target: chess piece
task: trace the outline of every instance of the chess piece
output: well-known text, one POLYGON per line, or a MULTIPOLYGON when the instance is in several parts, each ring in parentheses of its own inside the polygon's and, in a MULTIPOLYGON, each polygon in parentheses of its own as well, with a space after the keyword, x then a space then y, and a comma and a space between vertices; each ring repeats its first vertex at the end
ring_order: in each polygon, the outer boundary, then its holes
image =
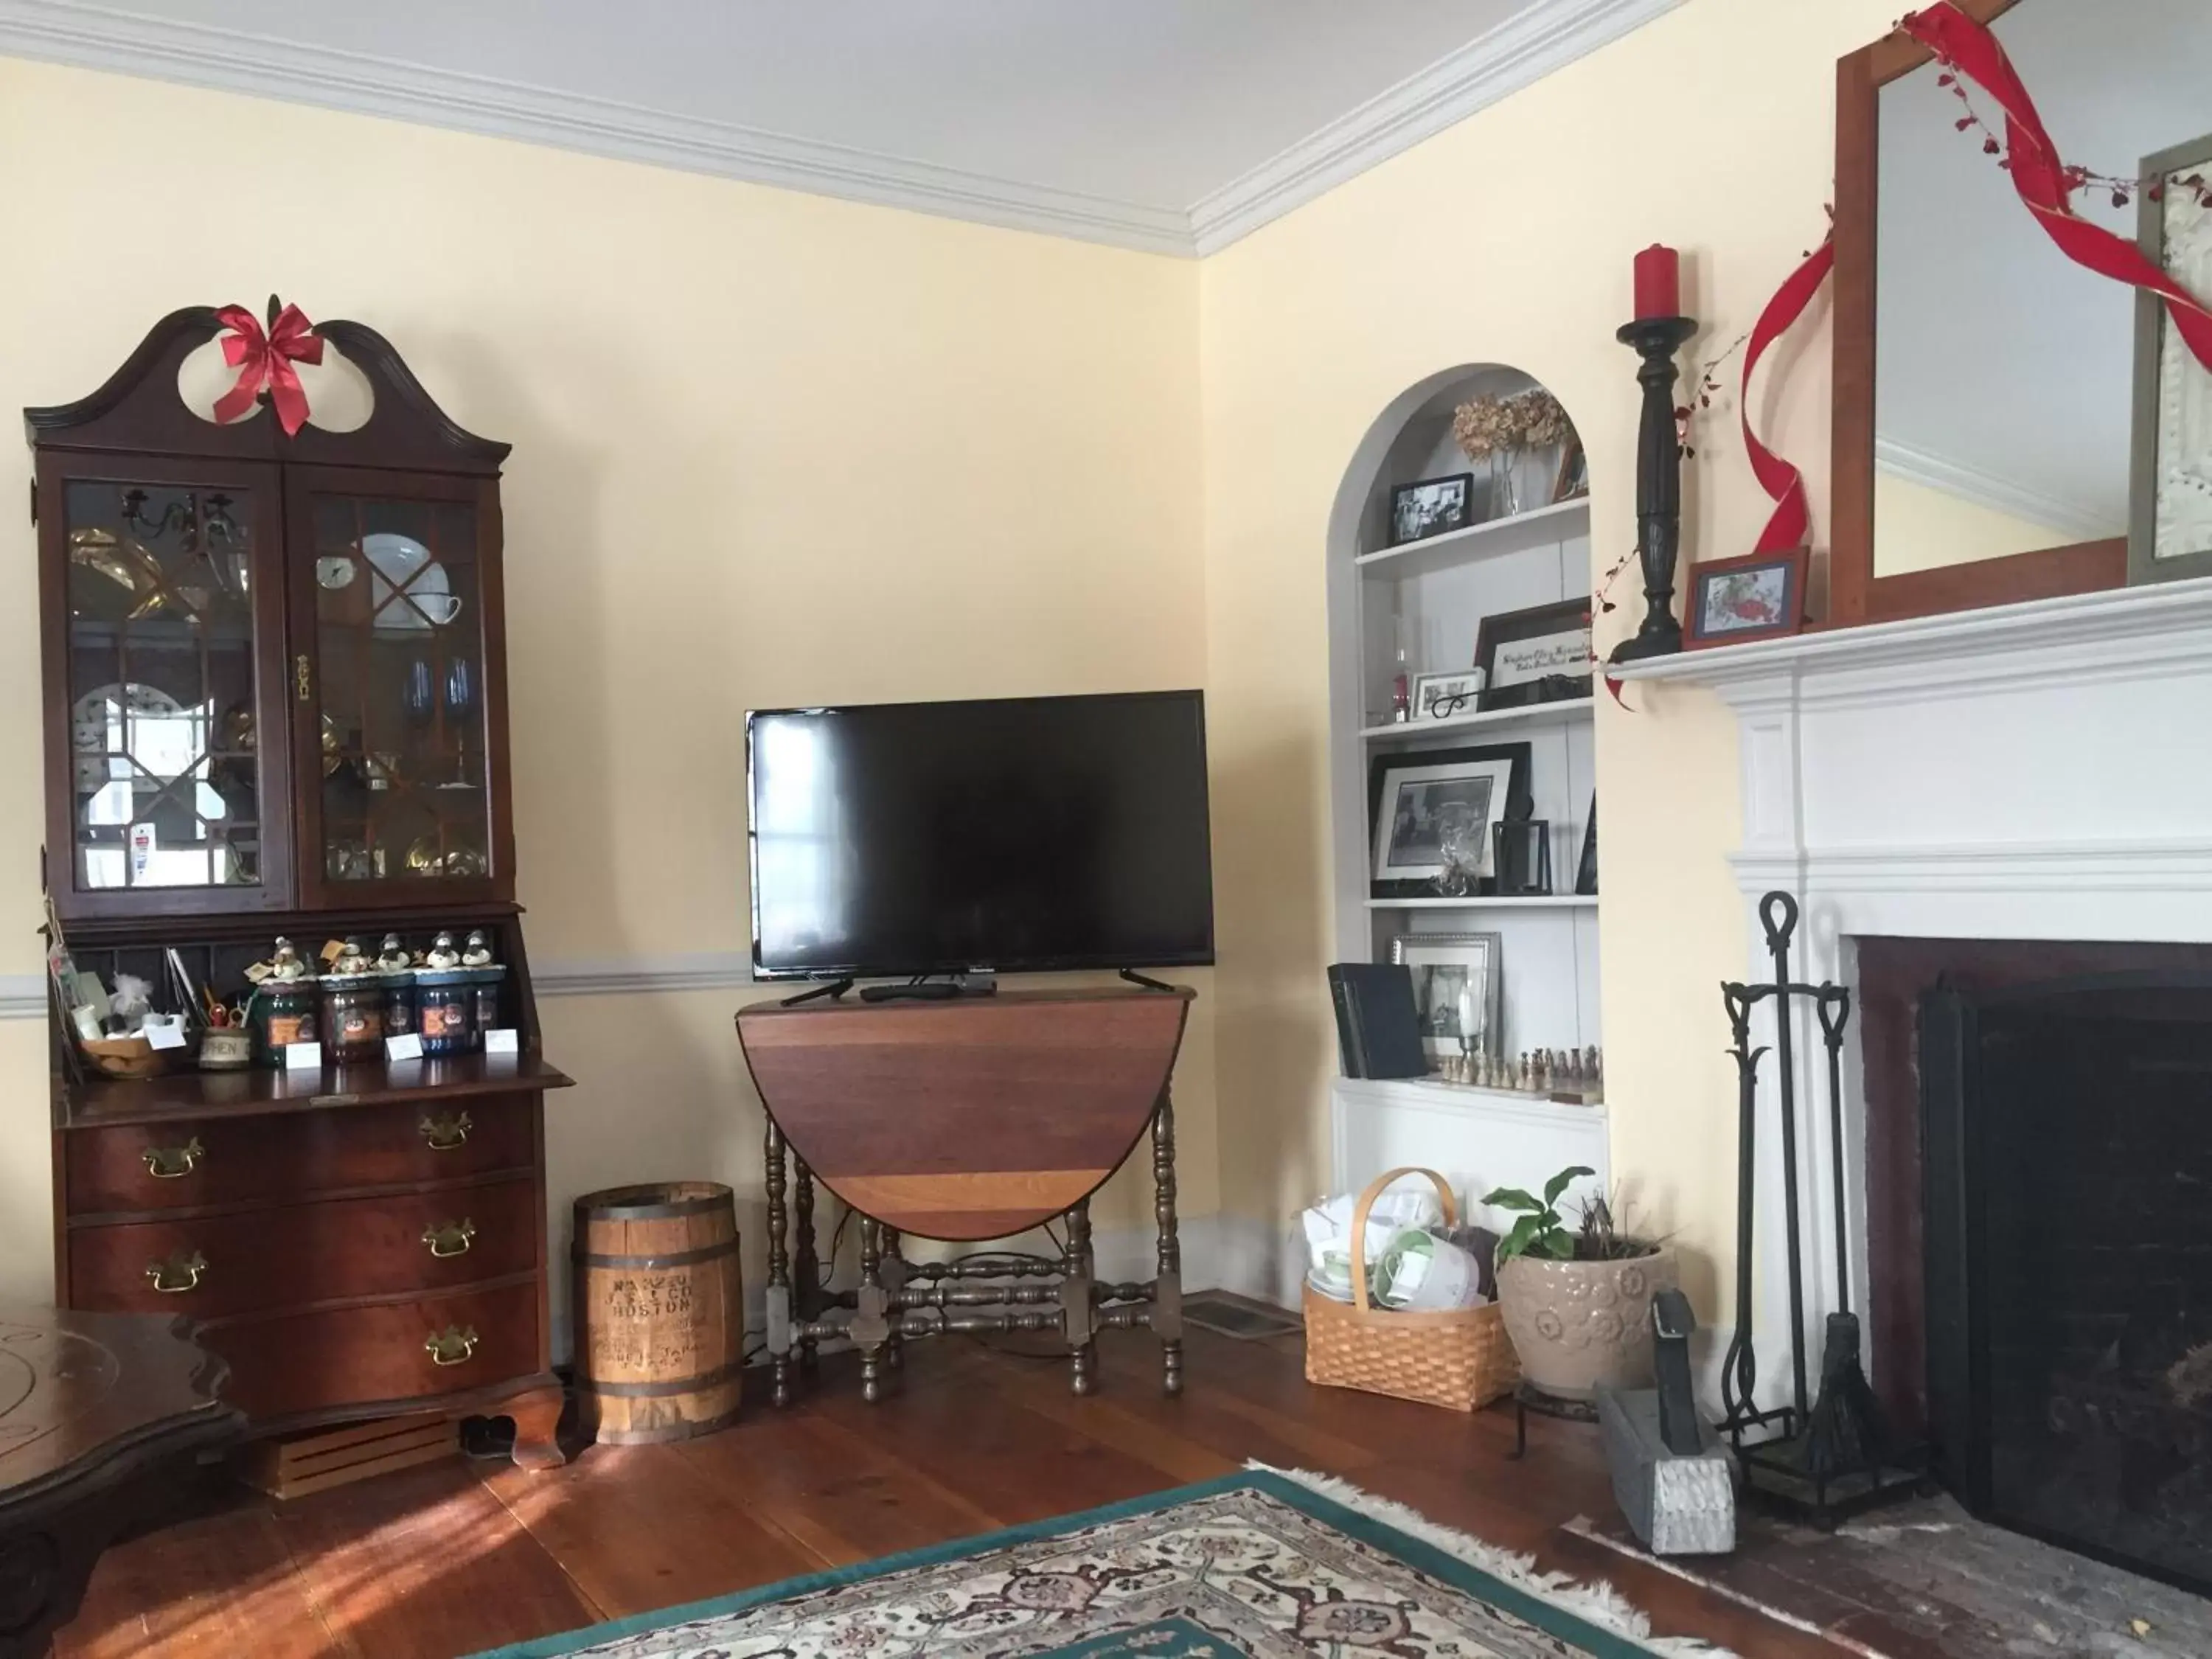
POLYGON ((374 964, 386 972, 402 971, 412 966, 412 957, 396 933, 387 933, 383 939, 374 964))

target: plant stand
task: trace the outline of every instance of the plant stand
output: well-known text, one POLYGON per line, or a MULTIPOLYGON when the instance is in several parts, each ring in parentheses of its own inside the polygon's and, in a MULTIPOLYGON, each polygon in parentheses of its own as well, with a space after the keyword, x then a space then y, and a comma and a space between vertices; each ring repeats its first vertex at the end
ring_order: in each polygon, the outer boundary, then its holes
POLYGON ((1595 1400, 1578 1400, 1556 1395, 1523 1380, 1515 1389, 1516 1442, 1509 1460, 1519 1461, 1526 1455, 1528 1417, 1531 1413, 1566 1421, 1595 1424, 1600 1420, 1595 1400))

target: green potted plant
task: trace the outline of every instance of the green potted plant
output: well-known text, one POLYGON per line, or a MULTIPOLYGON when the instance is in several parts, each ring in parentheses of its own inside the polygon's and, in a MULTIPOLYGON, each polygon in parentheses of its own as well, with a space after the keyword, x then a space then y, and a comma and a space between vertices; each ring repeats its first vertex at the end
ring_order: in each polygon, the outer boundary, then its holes
POLYGON ((1583 1203, 1580 1227, 1571 1229, 1556 1207, 1571 1182, 1595 1173, 1585 1166, 1572 1166, 1551 1177, 1540 1199, 1518 1188, 1494 1188, 1482 1201, 1517 1214, 1496 1250, 1497 1286, 1503 1319, 1527 1382, 1553 1396, 1589 1400, 1599 1388, 1648 1388, 1653 1382, 1652 1296, 1678 1284, 1678 1265, 1671 1246, 1622 1234, 1615 1227, 1612 1208, 1601 1196, 1583 1203))

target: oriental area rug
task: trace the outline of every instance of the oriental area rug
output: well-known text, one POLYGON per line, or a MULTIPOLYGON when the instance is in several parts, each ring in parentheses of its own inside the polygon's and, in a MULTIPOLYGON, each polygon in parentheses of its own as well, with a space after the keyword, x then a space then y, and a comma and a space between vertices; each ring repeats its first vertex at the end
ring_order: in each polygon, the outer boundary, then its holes
POLYGON ((1604 1585, 1578 1587, 1533 1571, 1528 1562, 1325 1478, 1258 1468, 1135 1500, 498 1650, 478 1659, 1237 1659, 1394 1656, 1397 1659, 1638 1659, 1647 1655, 1729 1656, 1699 1643, 1651 1638, 1643 1617, 1604 1585))

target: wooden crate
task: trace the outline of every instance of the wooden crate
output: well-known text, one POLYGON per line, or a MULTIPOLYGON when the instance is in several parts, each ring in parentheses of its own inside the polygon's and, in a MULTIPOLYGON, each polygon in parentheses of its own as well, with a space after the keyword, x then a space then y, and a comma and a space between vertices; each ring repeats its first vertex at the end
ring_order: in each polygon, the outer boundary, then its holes
POLYGON ((441 1414, 416 1414, 260 1441, 240 1449, 234 1458, 233 1469, 245 1483, 280 1499, 289 1499, 459 1455, 458 1422, 441 1414))

